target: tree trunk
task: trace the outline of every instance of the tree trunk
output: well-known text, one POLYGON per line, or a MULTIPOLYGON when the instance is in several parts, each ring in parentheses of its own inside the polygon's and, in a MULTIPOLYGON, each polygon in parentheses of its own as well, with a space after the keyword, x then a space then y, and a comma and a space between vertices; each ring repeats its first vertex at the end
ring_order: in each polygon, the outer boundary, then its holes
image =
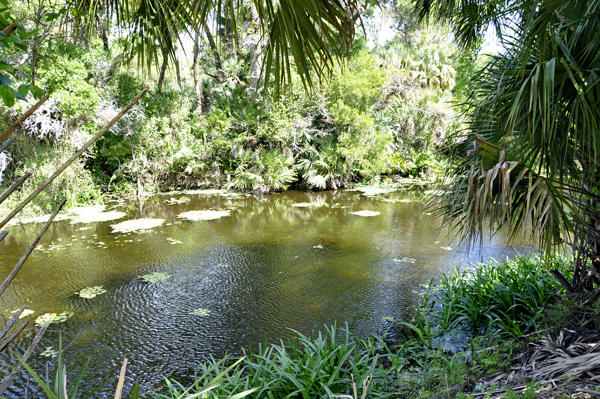
MULTIPOLYGON (((600 284, 600 199, 593 196, 587 196, 583 195, 580 199, 581 203, 582 215, 584 223, 577 219, 573 220, 574 226, 574 251, 578 257, 575 260, 572 285, 576 291, 582 292, 591 290, 593 287, 593 283, 600 284), (588 261, 590 261, 592 268, 588 267, 588 261)), ((600 170, 593 166, 594 161, 587 161, 582 161, 582 169, 585 174, 583 177, 582 188, 587 191, 593 193, 600 193, 600 170)))
POLYGON ((202 102, 203 98, 202 91, 202 82, 200 77, 199 64, 199 36, 196 32, 194 45, 193 64, 193 74, 195 91, 197 99, 196 111, 198 115, 202 115, 202 102))
POLYGON ((215 62, 215 66, 217 70, 219 78, 218 80, 221 82, 223 81, 223 76, 222 65, 221 61, 216 44, 212 35, 206 23, 204 23, 203 26, 205 32, 210 46, 213 53, 215 62))
MULTIPOLYGON (((180 66, 179 60, 177 56, 178 55, 176 55, 174 60, 176 73, 177 82, 181 93, 182 91, 183 93, 182 79, 181 81, 180 66)), ((175 52, 177 49, 178 48, 175 48, 175 52)))
POLYGON ((103 46, 105 51, 108 53, 110 53, 109 41, 107 36, 106 29, 103 27, 102 27, 100 32, 100 36, 103 42, 103 46))
POLYGON ((38 11, 36 19, 36 32, 33 45, 32 54, 32 62, 31 66, 32 72, 32 85, 35 85, 35 73, 37 53, 38 41, 38 36, 39 38, 37 31, 39 28, 39 26, 41 19, 42 12, 44 8, 44 0, 42 0, 38 9, 38 11))
POLYGON ((159 77, 157 84, 157 89, 160 91, 162 88, 163 83, 165 75, 167 64, 167 60, 168 56, 165 48, 162 48, 163 57, 163 61, 161 67, 159 77))
POLYGON ((266 39, 261 38, 257 43, 251 56, 251 58, 250 90, 252 98, 252 101, 254 101, 258 90, 258 86, 260 82, 261 73, 262 69, 263 49, 265 44, 266 39))

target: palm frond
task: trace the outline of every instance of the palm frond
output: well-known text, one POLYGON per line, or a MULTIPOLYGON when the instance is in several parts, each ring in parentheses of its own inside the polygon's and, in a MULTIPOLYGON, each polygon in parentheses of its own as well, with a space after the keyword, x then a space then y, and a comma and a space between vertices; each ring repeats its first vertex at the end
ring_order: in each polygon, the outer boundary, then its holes
POLYGON ((475 138, 474 143, 475 148, 459 169, 455 170, 452 186, 446 191, 446 197, 440 202, 434 201, 429 204, 437 215, 443 218, 443 225, 447 226, 457 234, 461 241, 469 246, 481 242, 485 231, 489 230, 492 235, 503 229, 508 230, 511 241, 517 238, 534 238, 548 252, 553 245, 564 244, 573 228, 572 218, 582 218, 573 204, 571 196, 580 189, 552 180, 534 171, 521 162, 517 161, 502 148, 484 140, 475 138))

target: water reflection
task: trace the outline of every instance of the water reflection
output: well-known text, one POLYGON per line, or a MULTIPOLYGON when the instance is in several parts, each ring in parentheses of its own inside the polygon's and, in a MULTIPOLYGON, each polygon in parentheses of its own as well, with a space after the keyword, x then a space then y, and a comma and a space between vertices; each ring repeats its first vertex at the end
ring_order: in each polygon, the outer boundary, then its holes
MULTIPOLYGON (((289 192, 261 197, 190 194, 158 196, 146 201, 141 209, 136 205, 116 204, 108 209, 125 212, 127 217, 115 221, 84 224, 64 221, 54 223, 42 241, 42 250, 35 252, 4 296, 6 311, 25 305, 34 311, 32 319, 49 312, 73 312, 74 316, 64 323, 53 325, 39 348, 55 347, 59 330, 69 345, 69 358, 92 357, 92 367, 85 380, 92 385, 116 375, 123 356, 130 359, 129 377, 139 379, 146 392, 160 385, 163 376, 182 378, 192 375, 197 362, 209 355, 240 354, 242 347, 256 346, 265 340, 292 337, 291 329, 310 334, 335 321, 361 335, 377 331, 384 316, 400 320, 410 313, 418 286, 454 265, 513 255, 515 250, 506 247, 502 237, 496 237, 479 251, 468 254, 465 250, 449 248, 449 243, 435 235, 439 222, 422 215, 421 191, 397 192, 368 196, 350 190, 313 193, 289 192), (164 219, 164 225, 141 232, 114 233, 110 225, 136 218, 164 219), (197 222, 178 218, 181 213, 201 210, 229 210, 231 216, 197 222), (102 286, 107 292, 92 299, 81 298, 76 292, 92 286, 102 286), (173 277, 150 285, 137 276, 160 271, 173 277), (362 210, 381 212, 377 217, 360 217, 350 213, 362 210), (199 308, 210 311, 207 316, 190 315, 199 308)), ((7 275, 38 231, 39 224, 12 226, 9 240, 1 245, 0 271, 7 275)), ((7 396, 26 397, 34 386, 21 377, 7 396)), ((48 359, 39 355, 33 362, 41 368, 48 359)))

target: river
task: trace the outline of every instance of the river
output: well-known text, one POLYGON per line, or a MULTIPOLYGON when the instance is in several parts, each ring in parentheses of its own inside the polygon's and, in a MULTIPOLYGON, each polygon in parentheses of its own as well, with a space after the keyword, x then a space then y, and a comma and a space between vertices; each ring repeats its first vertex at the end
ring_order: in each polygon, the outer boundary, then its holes
MULTIPOLYGON (((528 252, 531 247, 507 247, 505 239, 498 235, 470 253, 449 243, 444 234, 436 235, 440 223, 423 213, 423 189, 391 191, 334 191, 311 193, 290 191, 259 197, 213 192, 162 195, 153 197, 140 206, 122 202, 109 205, 107 211, 120 212, 125 216, 112 221, 84 223, 71 220, 55 221, 2 299, 5 314, 26 304, 32 324, 42 314, 68 312, 68 321, 51 325, 31 362, 40 370, 53 359, 38 353, 56 351, 59 332, 66 347, 67 362, 92 357, 85 380, 88 387, 117 376, 124 356, 129 359, 128 382, 139 380, 145 394, 161 387, 164 376, 185 380, 195 373, 199 361, 208 356, 240 355, 243 348, 256 347, 260 342, 290 338, 295 330, 310 335, 335 322, 342 327, 347 324, 352 333, 367 335, 378 331, 385 316, 400 320, 410 317, 420 285, 455 266, 528 252), (138 218, 161 219, 162 225, 141 231, 116 233, 111 225, 138 218), (186 212, 203 210, 218 211, 212 220, 193 221, 179 217, 186 212), (91 299, 76 294, 85 288, 101 286, 105 292, 91 299), (138 276, 161 272, 167 279, 150 285, 138 276), (373 216, 357 216, 357 211, 371 211, 373 216)), ((9 237, 0 244, 0 272, 6 276, 42 227, 38 222, 11 226, 9 237)), ((24 373, 4 395, 10 397, 39 397, 36 386, 24 373)), ((5 375, 9 371, 7 351, 0 357, 5 375)), ((13 348, 20 352, 29 340, 24 339, 13 348)))

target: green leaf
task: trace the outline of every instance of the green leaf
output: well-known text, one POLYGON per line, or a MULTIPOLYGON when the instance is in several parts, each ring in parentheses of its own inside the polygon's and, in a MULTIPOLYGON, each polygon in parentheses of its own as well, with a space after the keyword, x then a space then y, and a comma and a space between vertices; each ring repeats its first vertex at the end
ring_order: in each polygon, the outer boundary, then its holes
POLYGON ((29 86, 29 89, 32 93, 34 97, 34 98, 38 99, 42 97, 42 96, 46 94, 46 91, 34 85, 35 86, 29 86))
POLYGON ((25 84, 21 85, 20 85, 17 90, 21 95, 22 97, 26 97, 29 92, 30 88, 28 85, 23 85, 25 84))
POLYGON ((0 71, 5 71, 10 73, 14 73, 13 67, 11 65, 4 61, 0 61, 0 71))
POLYGON ((11 90, 13 93, 14 97, 21 100, 26 101, 25 97, 18 92, 18 91, 11 88, 11 90))
POLYGON ((0 85, 4 85, 7 86, 13 83, 13 82, 11 79, 4 75, 0 74, 0 85))
POLYGON ((1 96, 4 103, 6 107, 11 107, 15 104, 15 99, 13 91, 11 88, 4 85, 0 85, 0 96, 1 96))

